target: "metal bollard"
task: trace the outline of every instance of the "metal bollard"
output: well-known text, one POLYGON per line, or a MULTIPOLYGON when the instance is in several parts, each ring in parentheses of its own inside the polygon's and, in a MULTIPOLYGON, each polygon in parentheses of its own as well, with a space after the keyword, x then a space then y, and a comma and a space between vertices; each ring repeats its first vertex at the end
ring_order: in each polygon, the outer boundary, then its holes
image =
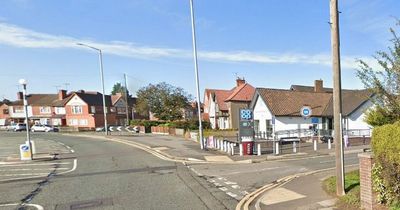
POLYGON ((220 150, 223 151, 224 151, 225 141, 221 140, 221 146, 220 150))
POLYGON ((234 143, 232 143, 230 144, 231 150, 231 154, 233 157, 234 153, 234 143))
POLYGON ((297 146, 295 141, 293 141, 293 153, 297 153, 297 146))
POLYGON ((317 140, 314 140, 313 138, 314 147, 314 151, 317 151, 317 140))
POLYGON ((226 151, 229 155, 231 153, 231 149, 230 144, 231 143, 227 142, 227 151, 226 151))
POLYGON ((278 155, 279 155, 280 151, 279 150, 279 141, 276 141, 275 144, 275 154, 278 155))
POLYGON ((332 144, 330 139, 328 139, 328 149, 330 150, 332 148, 332 144))
POLYGON ((219 139, 216 139, 216 149, 219 149, 219 139))
POLYGON ((261 143, 257 144, 257 155, 260 156, 261 156, 261 144, 259 144, 261 143))
POLYGON ((239 144, 239 150, 240 156, 243 156, 243 146, 240 142, 239 144))

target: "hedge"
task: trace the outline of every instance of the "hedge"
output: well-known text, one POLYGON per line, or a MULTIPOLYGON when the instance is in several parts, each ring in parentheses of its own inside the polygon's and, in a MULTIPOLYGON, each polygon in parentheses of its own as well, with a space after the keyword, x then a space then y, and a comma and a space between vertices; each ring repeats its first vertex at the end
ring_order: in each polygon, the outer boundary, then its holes
POLYGON ((390 124, 374 128, 372 139, 372 149, 375 156, 375 164, 373 172, 374 188, 378 193, 378 201, 381 203, 392 205, 400 202, 400 121, 393 124, 390 124))
MULTIPOLYGON (((169 127, 174 128, 178 128, 186 130, 198 130, 198 121, 194 119, 190 120, 174 121, 172 122, 164 121, 160 121, 140 120, 131 120, 130 125, 134 126, 138 125, 139 126, 144 126, 146 130, 146 133, 151 131, 151 127, 154 126, 169 127)), ((202 122, 203 129, 209 129, 210 127, 210 123, 205 121, 202 122)))

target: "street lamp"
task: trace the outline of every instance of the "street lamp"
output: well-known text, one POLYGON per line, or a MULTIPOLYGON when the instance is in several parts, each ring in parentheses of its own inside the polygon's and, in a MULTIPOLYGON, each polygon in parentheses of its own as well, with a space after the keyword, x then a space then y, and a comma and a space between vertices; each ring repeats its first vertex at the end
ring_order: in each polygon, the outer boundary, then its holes
POLYGON ((91 49, 95 50, 99 52, 100 72, 102 87, 102 91, 103 105, 104 121, 105 135, 108 135, 107 115, 107 110, 105 100, 105 96, 104 79, 103 67, 102 54, 102 50, 82 43, 75 43, 78 45, 90 48, 91 49))
POLYGON ((33 156, 32 145, 30 138, 30 133, 29 128, 30 128, 29 124, 28 113, 28 104, 27 100, 26 93, 27 80, 23 79, 20 79, 19 82, 19 84, 23 86, 23 102, 25 115, 26 127, 26 132, 27 142, 29 143, 29 147, 31 158, 31 160, 33 160, 33 156))
POLYGON ((195 17, 194 13, 193 0, 190 0, 191 21, 192 29, 192 34, 193 54, 194 60, 195 72, 197 96, 197 107, 198 111, 199 129, 199 135, 201 147, 201 149, 204 149, 203 138, 203 132, 201 114, 201 109, 200 96, 199 79, 198 70, 197 51, 196 42, 195 23, 195 17))

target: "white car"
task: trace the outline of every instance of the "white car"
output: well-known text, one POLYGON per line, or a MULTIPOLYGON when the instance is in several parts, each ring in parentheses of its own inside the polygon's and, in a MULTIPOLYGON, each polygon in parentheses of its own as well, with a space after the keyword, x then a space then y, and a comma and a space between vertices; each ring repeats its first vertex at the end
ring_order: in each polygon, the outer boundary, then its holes
POLYGON ((34 125, 31 127, 31 131, 34 132, 47 132, 54 131, 53 127, 51 127, 47 125, 34 125))

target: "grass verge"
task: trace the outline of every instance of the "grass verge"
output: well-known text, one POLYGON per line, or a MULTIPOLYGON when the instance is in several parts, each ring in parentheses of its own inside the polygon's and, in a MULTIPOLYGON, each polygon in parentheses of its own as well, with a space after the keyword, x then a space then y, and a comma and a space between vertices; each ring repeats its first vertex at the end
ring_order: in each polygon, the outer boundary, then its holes
MULTIPOLYGON (((354 170, 356 171, 352 171, 345 174, 345 189, 346 195, 339 197, 339 199, 337 203, 337 207, 340 209, 360 209, 360 187, 359 170, 354 170)), ((336 178, 337 177, 333 176, 323 181, 323 187, 324 189, 328 194, 336 196, 336 178)))

